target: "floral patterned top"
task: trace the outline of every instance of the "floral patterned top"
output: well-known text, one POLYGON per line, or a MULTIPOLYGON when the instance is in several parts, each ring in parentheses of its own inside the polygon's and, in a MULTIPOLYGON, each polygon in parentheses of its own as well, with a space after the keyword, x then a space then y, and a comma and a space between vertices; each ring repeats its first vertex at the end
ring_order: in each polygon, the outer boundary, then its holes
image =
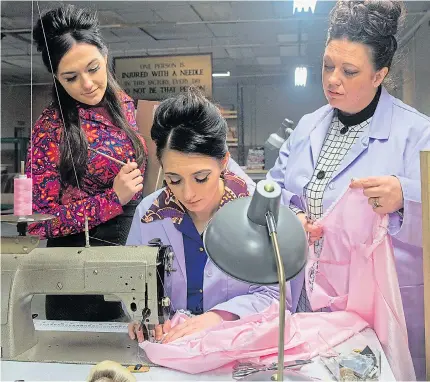
MULTIPOLYGON (((117 195, 112 188, 114 179, 122 166, 92 151, 88 150, 88 165, 87 172, 80 182, 80 192, 77 187, 64 183, 61 179, 59 170, 60 152, 60 143, 63 130, 60 112, 50 104, 35 123, 32 136, 32 154, 30 145, 28 152, 26 173, 29 178, 32 170, 33 186, 33 212, 56 215, 56 218, 45 222, 34 224, 29 227, 29 233, 44 238, 54 238, 83 232, 85 227, 85 214, 88 218, 89 230, 121 214, 123 210, 117 195)), ((89 147, 124 162, 128 159, 135 160, 134 150, 131 141, 123 130, 113 125, 106 111, 96 107, 85 107, 77 103, 82 128, 87 136, 89 147)), ((124 114, 131 127, 137 130, 134 101, 123 92, 120 96, 124 114)), ((141 199, 141 191, 134 196, 133 200, 141 199)), ((146 144, 143 138, 139 136, 144 146, 145 152, 147 152, 146 144)), ((144 176, 145 163, 140 170, 144 176)))
MULTIPOLYGON (((176 225, 180 225, 186 212, 182 205, 175 197, 169 187, 166 187, 155 200, 144 216, 141 218, 142 223, 150 223, 157 220, 170 219, 176 225)), ((220 202, 219 209, 225 204, 235 199, 249 196, 246 182, 241 178, 229 171, 226 171, 223 176, 224 182, 224 193, 220 202)))

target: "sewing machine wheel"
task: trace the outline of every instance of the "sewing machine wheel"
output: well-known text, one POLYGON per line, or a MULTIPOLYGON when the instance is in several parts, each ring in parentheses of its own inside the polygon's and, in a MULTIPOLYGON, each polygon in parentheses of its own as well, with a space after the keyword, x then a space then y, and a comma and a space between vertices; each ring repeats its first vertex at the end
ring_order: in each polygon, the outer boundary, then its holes
POLYGON ((13 224, 24 223, 32 223, 44 221, 54 219, 55 217, 54 215, 46 214, 34 214, 25 216, 7 215, 0 215, 0 222, 5 223, 13 224))
MULTIPOLYGON (((241 379, 240 381, 277 381, 277 370, 270 370, 268 371, 263 371, 252 374, 241 379)), ((311 377, 307 376, 301 372, 297 372, 290 370, 284 370, 284 376, 283 381, 310 381, 314 380, 311 377)))

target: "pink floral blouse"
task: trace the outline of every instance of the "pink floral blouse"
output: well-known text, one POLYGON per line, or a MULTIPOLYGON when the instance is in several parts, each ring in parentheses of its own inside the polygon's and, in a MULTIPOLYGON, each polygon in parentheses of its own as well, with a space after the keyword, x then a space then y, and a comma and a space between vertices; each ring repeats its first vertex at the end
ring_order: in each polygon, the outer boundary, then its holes
MULTIPOLYGON (((29 177, 32 169, 33 187, 33 211, 38 213, 51 214, 57 218, 41 223, 32 224, 29 228, 29 233, 44 238, 52 238, 79 233, 84 230, 85 220, 83 216, 87 216, 90 229, 121 214, 123 210, 118 198, 112 187, 114 179, 122 166, 92 151, 88 150, 88 165, 87 172, 80 183, 80 190, 61 181, 59 170, 60 152, 59 148, 63 130, 60 114, 54 107, 48 106, 34 125, 32 137, 32 150, 29 146, 27 161, 26 172, 29 177)), ((132 143, 124 131, 113 125, 103 110, 99 108, 85 108, 78 104, 81 126, 87 136, 89 147, 122 161, 135 160, 135 155, 132 143)), ((120 93, 124 114, 131 127, 137 130, 133 100, 124 93, 120 93)), ((133 200, 141 198, 141 191, 134 196, 133 200)), ((146 153, 147 149, 144 139, 140 137, 146 153)), ((140 170, 144 176, 145 163, 140 170)))

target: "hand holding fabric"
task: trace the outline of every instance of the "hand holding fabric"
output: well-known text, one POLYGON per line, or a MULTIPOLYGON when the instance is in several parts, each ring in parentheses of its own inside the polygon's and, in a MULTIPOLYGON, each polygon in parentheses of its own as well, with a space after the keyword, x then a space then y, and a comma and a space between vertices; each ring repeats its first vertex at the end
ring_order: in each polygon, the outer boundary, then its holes
POLYGON ((364 196, 368 197, 368 203, 373 207, 374 211, 380 214, 387 214, 396 212, 403 208, 403 193, 400 181, 394 176, 381 176, 377 177, 371 177, 351 180, 350 188, 362 188, 364 196))
POLYGON ((321 238, 323 234, 323 230, 321 226, 316 225, 307 217, 305 213, 301 212, 303 213, 298 213, 297 216, 301 222, 303 226, 305 231, 308 235, 308 241, 311 246, 313 243, 321 238))
POLYGON ((169 330, 162 343, 168 343, 182 337, 196 333, 215 326, 219 324, 223 321, 222 317, 218 313, 212 312, 207 312, 198 316, 194 316, 175 326, 169 330))
MULTIPOLYGON (((128 324, 128 333, 131 340, 137 339, 138 343, 141 343, 148 339, 146 337, 145 339, 141 324, 139 321, 134 321, 128 324)), ((160 342, 163 338, 163 335, 169 332, 171 327, 171 323, 169 319, 162 325, 157 325, 155 328, 155 340, 160 342)))

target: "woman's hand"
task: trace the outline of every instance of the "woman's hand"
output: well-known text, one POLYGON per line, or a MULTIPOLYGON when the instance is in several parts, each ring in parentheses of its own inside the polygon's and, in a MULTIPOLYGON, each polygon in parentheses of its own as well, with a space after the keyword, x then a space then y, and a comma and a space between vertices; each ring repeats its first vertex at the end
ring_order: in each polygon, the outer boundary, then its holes
MULTIPOLYGON (((141 323, 137 321, 134 321, 128 324, 128 331, 129 337, 133 340, 137 338, 138 343, 144 342, 148 338, 144 338, 144 334, 142 329, 141 327, 141 323)), ((171 323, 169 319, 162 325, 157 325, 155 328, 155 339, 156 341, 160 341, 162 340, 164 335, 169 332, 171 327, 171 323)))
POLYGON ((309 243, 310 245, 321 238, 323 233, 323 231, 322 227, 313 224, 313 222, 309 219, 308 218, 305 213, 302 212, 297 214, 297 216, 302 223, 303 226, 305 230, 305 232, 309 234, 309 243))
POLYGON ((143 178, 140 171, 137 167, 137 163, 128 161, 121 169, 115 178, 113 184, 113 189, 117 195, 121 204, 124 205, 128 203, 133 197, 133 196, 143 188, 143 178))
POLYGON ((222 316, 214 312, 207 312, 201 315, 189 318, 184 322, 180 324, 169 330, 162 343, 168 343, 173 341, 184 336, 193 334, 217 325, 223 321, 222 316))
POLYGON ((402 208, 404 203, 403 198, 403 193, 401 184, 397 177, 393 176, 382 176, 378 177, 371 177, 352 180, 350 186, 352 188, 359 188, 363 189, 363 194, 368 198, 368 202, 373 208, 375 212, 382 214, 392 213, 398 211, 402 208))

